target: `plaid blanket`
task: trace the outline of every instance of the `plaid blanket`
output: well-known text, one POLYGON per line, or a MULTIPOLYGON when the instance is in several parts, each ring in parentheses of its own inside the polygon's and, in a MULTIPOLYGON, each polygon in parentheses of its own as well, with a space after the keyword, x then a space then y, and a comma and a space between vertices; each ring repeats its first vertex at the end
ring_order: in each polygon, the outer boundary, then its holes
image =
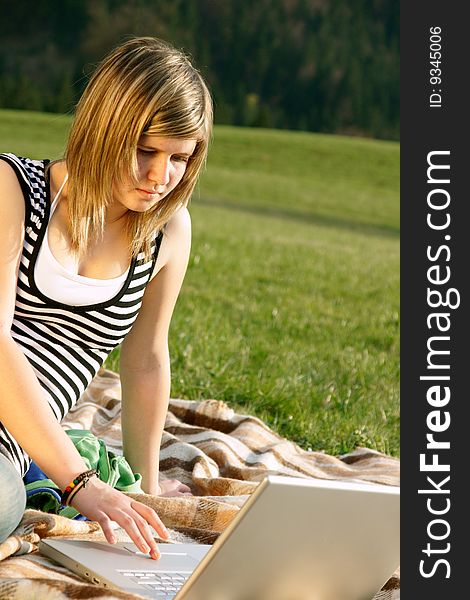
MULTIPOLYGON (((308 452, 276 434, 260 420, 251 416, 237 414, 224 403, 216 400, 196 401, 171 399, 160 454, 161 478, 176 478, 191 486, 196 495, 192 497, 164 498, 140 494, 132 496, 155 509, 171 533, 171 542, 213 543, 266 474, 273 474, 341 480, 353 480, 399 486, 399 460, 362 447, 339 458, 319 452, 308 452)), ((69 598, 132 599, 140 596, 97 588, 86 583, 66 569, 58 566, 37 552, 38 539, 49 536, 72 536, 82 539, 104 539, 98 523, 72 520, 32 510, 26 510, 22 522, 13 535, 0 545, 0 600, 53 598, 59 600, 69 598)), ((119 375, 102 369, 63 423, 63 427, 88 429, 106 441, 108 448, 118 453, 121 449, 119 375)), ((399 574, 398 570, 373 600, 395 600, 399 598, 399 574)), ((128 542, 126 534, 118 529, 116 538, 128 542)))

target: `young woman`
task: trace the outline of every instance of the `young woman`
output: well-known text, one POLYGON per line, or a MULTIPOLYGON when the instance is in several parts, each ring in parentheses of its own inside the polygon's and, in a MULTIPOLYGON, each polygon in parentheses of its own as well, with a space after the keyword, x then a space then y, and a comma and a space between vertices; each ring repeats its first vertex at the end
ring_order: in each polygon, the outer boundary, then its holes
POLYGON ((111 520, 123 527, 138 546, 156 559, 159 555, 149 524, 164 538, 167 532, 155 512, 85 472, 87 467, 59 423, 86 388, 111 350, 121 343, 122 422, 124 454, 135 472, 142 473, 142 488, 149 494, 181 495, 191 491, 178 481, 158 482, 158 455, 170 392, 168 331, 173 309, 184 278, 190 250, 191 225, 187 205, 206 157, 212 126, 212 101, 203 79, 182 53, 154 38, 136 38, 115 49, 96 69, 78 105, 63 160, 53 162, 25 159, 8 153, 0 156, 0 219, 2 226, 0 245, 0 451, 13 463, 19 477, 25 474, 32 459, 63 491, 75 480, 70 502, 82 515, 99 522, 109 543, 114 542, 111 520))

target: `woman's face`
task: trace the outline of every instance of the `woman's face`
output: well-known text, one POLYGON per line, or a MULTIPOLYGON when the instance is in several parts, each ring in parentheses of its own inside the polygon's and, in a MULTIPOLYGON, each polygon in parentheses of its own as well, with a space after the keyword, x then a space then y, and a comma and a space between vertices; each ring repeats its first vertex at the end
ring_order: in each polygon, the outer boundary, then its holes
POLYGON ((172 138, 147 135, 142 135, 139 141, 137 151, 138 173, 138 182, 136 186, 131 179, 121 184, 115 184, 113 192, 116 210, 143 212, 151 208, 171 192, 183 178, 188 162, 196 147, 196 140, 190 139, 172 138))

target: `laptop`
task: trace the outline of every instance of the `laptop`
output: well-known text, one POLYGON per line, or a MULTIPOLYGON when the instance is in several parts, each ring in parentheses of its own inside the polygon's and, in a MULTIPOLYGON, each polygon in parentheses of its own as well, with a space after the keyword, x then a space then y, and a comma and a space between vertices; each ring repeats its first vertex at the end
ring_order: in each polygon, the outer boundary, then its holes
POLYGON ((231 523, 212 546, 193 544, 158 544, 162 557, 156 562, 140 552, 132 543, 109 544, 101 542, 46 538, 42 540, 39 548, 42 553, 95 584, 153 598, 174 600, 370 600, 399 566, 399 487, 276 476, 267 476, 249 498, 231 523))

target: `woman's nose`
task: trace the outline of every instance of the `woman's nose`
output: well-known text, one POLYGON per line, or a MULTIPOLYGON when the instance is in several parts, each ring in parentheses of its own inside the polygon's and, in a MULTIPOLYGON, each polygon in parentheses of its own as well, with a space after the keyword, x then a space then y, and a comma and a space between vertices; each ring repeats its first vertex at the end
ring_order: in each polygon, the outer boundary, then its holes
POLYGON ((152 181, 160 185, 168 185, 170 178, 170 174, 171 162, 169 157, 159 156, 153 159, 150 163, 148 167, 147 178, 152 181))

